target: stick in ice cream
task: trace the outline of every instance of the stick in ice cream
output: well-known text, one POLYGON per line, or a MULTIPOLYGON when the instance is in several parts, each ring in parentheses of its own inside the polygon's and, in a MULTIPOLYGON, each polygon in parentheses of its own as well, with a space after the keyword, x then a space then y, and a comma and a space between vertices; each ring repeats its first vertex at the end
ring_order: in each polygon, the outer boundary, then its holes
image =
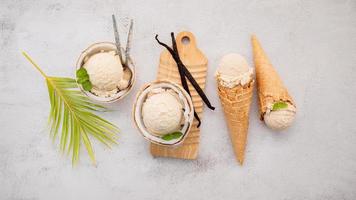
POLYGON ((228 54, 223 57, 216 72, 216 78, 218 86, 218 91, 221 103, 223 107, 228 127, 236 158, 240 164, 243 164, 245 148, 247 140, 247 136, 249 123, 249 112, 252 99, 252 94, 254 85, 253 74, 253 69, 249 67, 247 61, 240 54, 228 54))
POLYGON ((159 136, 163 136, 174 132, 180 130, 183 114, 182 110, 183 106, 178 98, 177 94, 170 90, 166 90, 159 88, 154 90, 149 93, 147 98, 143 105, 142 109, 142 113, 143 121, 148 131, 153 134, 159 136))
POLYGON ((272 65, 269 60, 267 56, 261 46, 256 36, 252 36, 252 43, 257 82, 259 102, 259 107, 261 120, 265 122, 268 127, 275 130, 281 130, 285 129, 291 125, 295 118, 296 111, 296 107, 294 102, 292 98, 289 94, 281 79, 272 65))

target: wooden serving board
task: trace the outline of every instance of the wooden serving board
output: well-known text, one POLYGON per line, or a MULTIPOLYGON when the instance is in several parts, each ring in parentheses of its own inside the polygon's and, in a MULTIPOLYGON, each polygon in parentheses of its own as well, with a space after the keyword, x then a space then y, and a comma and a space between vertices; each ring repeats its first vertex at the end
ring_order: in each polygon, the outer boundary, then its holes
MULTIPOLYGON (((208 60, 204 55, 197 47, 194 35, 190 32, 180 32, 176 37, 177 47, 180 57, 183 63, 188 69, 202 89, 204 90, 206 82, 207 68, 208 60), (183 42, 184 38, 187 42, 183 42)), ((194 119, 192 127, 183 143, 178 146, 170 147, 162 146, 151 143, 150 151, 153 156, 170 157, 184 159, 196 159, 198 155, 199 145, 200 130, 197 126, 198 122, 194 119)), ((180 77, 176 63, 168 51, 164 50, 161 54, 157 78, 159 80, 168 80, 177 83, 181 85, 180 77)), ((194 88, 187 79, 195 110, 202 120, 203 102, 202 100, 194 88)))

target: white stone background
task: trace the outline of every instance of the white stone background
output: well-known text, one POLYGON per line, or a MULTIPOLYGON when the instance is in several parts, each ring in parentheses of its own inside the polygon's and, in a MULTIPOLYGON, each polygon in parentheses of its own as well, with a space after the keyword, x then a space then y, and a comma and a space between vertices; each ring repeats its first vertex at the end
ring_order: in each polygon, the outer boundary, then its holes
POLYGON ((356 199, 356 83, 356 2, 352 0, 322 0, 218 1, 211 0, 201 1, 128 0, 118 1, 101 0, 91 1, 76 1, 64 0, 52 1, 0 0, 0 7, 0 177, 0 199, 32 200, 43 199, 153 199, 284 199, 288 200, 305 199, 356 199), (61 155, 56 144, 51 142, 46 126, 49 104, 45 82, 40 75, 21 55, 21 50, 25 50, 36 60, 47 74, 74 77, 74 64, 82 50, 92 43, 99 41, 113 41, 111 17, 112 12, 119 18, 120 31, 125 33, 129 18, 134 19, 135 25, 132 53, 137 65, 137 82, 133 91, 128 97, 113 106, 115 111, 101 115, 118 125, 121 129, 119 144, 111 150, 94 141, 98 165, 92 166, 83 148, 79 165, 72 167, 70 156, 61 155), (217 108, 214 112, 205 108, 203 123, 201 127, 201 145, 198 159, 193 161, 161 158, 153 158, 148 151, 148 144, 134 127, 131 117, 131 109, 134 96, 141 85, 155 79, 159 55, 163 48, 155 42, 154 36, 157 32, 163 41, 169 41, 169 33, 187 30, 195 33, 199 47, 206 55, 209 61, 206 93, 217 108), (298 114, 294 125, 286 131, 278 133, 270 130, 258 119, 256 93, 252 105, 245 165, 240 167, 235 160, 217 93, 213 75, 220 59, 225 53, 236 52, 243 54, 252 66, 250 38, 250 33, 256 33, 298 106, 298 114))

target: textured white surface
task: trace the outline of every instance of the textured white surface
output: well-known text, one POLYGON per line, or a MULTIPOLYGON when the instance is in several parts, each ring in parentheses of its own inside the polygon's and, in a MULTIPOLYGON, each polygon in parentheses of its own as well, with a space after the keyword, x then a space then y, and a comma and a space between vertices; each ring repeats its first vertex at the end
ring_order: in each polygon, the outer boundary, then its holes
POLYGON ((251 0, 241 1, 149 1, 145 0, 107 1, 76 1, 64 0, 52 1, 0 0, 0 135, 0 199, 153 199, 351 199, 356 199, 356 106, 355 102, 356 96, 356 2, 352 0, 322 0, 312 1, 298 0, 284 1, 280 0, 260 1, 251 0), (83 150, 80 164, 72 169, 70 158, 60 154, 49 138, 46 123, 49 105, 45 83, 19 52, 25 49, 48 74, 60 76, 74 76, 75 63, 81 51, 94 42, 113 40, 111 13, 116 13, 123 32, 129 18, 135 19, 133 56, 137 65, 137 83, 131 94, 114 106, 115 112, 102 114, 122 129, 119 145, 110 150, 97 143, 93 144, 99 165, 93 168, 83 150), (216 111, 205 110, 201 133, 201 144, 199 158, 194 161, 152 158, 148 151, 149 146, 134 128, 131 117, 131 108, 135 93, 141 85, 155 78, 159 54, 163 49, 153 39, 157 32, 163 41, 169 41, 169 31, 176 31, 189 30, 195 33, 199 46, 209 59, 209 71, 206 91, 212 102, 217 107, 216 111), (297 103, 298 111, 296 122, 291 128, 282 133, 271 132, 258 118, 256 94, 253 102, 245 164, 242 168, 235 161, 217 94, 213 76, 220 58, 226 53, 237 52, 245 56, 251 65, 250 33, 256 33, 297 103))

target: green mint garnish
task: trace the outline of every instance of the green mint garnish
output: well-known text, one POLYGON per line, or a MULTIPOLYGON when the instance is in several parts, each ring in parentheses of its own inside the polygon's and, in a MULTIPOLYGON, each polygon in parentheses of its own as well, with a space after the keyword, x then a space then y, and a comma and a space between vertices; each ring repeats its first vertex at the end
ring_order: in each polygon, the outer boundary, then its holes
POLYGON ((87 81, 83 83, 82 82, 82 86, 84 90, 89 91, 92 89, 92 85, 90 81, 87 81))
POLYGON ((82 85, 83 89, 86 91, 90 91, 92 89, 92 85, 90 81, 89 80, 89 75, 87 74, 87 70, 84 68, 82 67, 76 71, 77 81, 78 83, 82 85))
POLYGON ((183 135, 181 132, 174 132, 172 133, 167 134, 163 136, 162 135, 162 139, 168 141, 179 138, 183 135))
POLYGON ((86 75, 82 77, 77 79, 78 83, 82 84, 87 81, 89 81, 89 77, 86 73, 86 75))
POLYGON ((277 102, 275 103, 274 104, 272 110, 273 111, 274 111, 286 108, 288 107, 288 104, 284 102, 277 102))
POLYGON ((76 74, 77 78, 83 77, 83 76, 87 75, 87 72, 85 68, 82 67, 76 71, 76 74))

